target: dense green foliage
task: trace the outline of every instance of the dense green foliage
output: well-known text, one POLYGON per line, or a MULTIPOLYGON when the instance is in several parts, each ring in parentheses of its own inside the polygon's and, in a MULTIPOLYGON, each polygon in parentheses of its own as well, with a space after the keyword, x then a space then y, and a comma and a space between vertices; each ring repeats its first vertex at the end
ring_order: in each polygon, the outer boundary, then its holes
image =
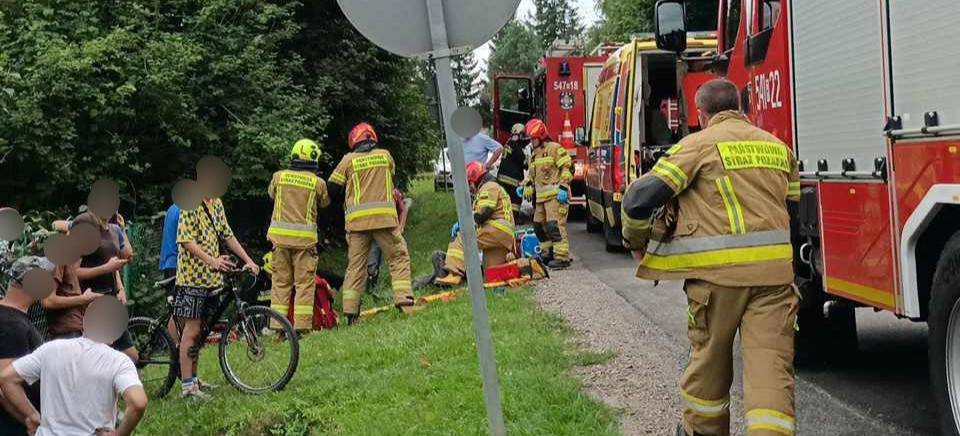
MULTIPOLYGON (((596 0, 598 10, 600 14, 600 21, 589 32, 590 47, 605 42, 628 42, 633 34, 654 31, 653 19, 656 0, 596 0)), ((687 0, 688 30, 711 30, 716 29, 717 19, 718 0, 687 0)))
POLYGON ((478 64, 473 52, 470 52, 465 55, 452 58, 451 61, 453 72, 455 90, 457 94, 457 100, 458 106, 468 106, 475 103, 479 95, 479 80, 480 72, 478 69, 478 64))
POLYGON ((292 142, 301 137, 317 138, 324 143, 326 165, 332 165, 345 150, 345 132, 359 120, 368 120, 380 129, 382 142, 393 151, 399 166, 398 181, 402 183, 428 162, 433 133, 423 98, 423 79, 414 62, 399 58, 372 46, 348 24, 335 2, 300 2, 292 0, 159 0, 148 1, 28 0, 0 2, 0 153, 0 169, 5 175, 0 182, 0 202, 24 209, 76 210, 92 181, 103 176, 120 182, 128 214, 131 206, 148 215, 162 209, 172 184, 204 154, 220 155, 232 167, 234 178, 230 198, 262 197, 271 173, 281 166, 292 142))
POLYGON ((535 8, 530 17, 530 23, 534 32, 540 38, 541 50, 545 52, 556 40, 566 40, 577 41, 581 36, 584 29, 574 7, 570 4, 570 0, 533 0, 535 8))

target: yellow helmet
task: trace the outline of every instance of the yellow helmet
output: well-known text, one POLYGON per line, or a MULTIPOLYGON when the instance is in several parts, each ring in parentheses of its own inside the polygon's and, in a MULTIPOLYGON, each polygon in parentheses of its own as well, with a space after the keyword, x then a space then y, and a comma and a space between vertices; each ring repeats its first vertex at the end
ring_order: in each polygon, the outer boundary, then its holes
POLYGON ((273 255, 273 251, 265 253, 262 258, 263 264, 262 269, 266 271, 268 274, 272 275, 273 271, 272 265, 273 255))
POLYGON ((318 162, 320 157, 322 154, 320 147, 313 141, 309 139, 301 139, 294 144, 291 153, 291 158, 294 159, 313 162, 318 162))

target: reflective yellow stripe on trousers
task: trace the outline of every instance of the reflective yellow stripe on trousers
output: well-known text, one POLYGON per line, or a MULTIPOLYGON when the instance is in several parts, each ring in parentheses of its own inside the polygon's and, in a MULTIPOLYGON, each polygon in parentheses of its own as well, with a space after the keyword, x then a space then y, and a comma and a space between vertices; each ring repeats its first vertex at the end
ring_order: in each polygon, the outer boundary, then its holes
POLYGON ((710 418, 727 415, 729 412, 729 399, 711 400, 701 399, 681 390, 681 395, 684 401, 685 408, 691 412, 697 415, 710 418))
POLYGON ((795 418, 775 410, 767 409, 755 409, 747 412, 747 431, 756 430, 767 430, 776 432, 791 436, 795 434, 795 418))

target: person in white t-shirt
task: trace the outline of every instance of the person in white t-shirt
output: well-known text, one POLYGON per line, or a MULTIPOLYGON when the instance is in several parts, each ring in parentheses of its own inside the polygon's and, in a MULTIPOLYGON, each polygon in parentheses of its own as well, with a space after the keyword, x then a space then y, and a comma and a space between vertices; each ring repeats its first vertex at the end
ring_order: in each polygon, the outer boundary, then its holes
MULTIPOLYGON (((134 364, 128 356, 106 344, 106 340, 95 341, 97 334, 90 334, 86 316, 84 337, 55 340, 41 346, 32 353, 14 361, 0 373, 0 391, 27 419, 28 431, 39 436, 126 436, 132 433, 146 410, 147 398, 134 364), (40 399, 42 414, 34 408, 25 395, 23 382, 31 385, 40 380, 40 399), (126 405, 123 421, 115 428, 118 396, 122 396, 126 405)), ((123 307, 114 297, 102 297, 88 307, 86 315, 96 311, 101 299, 105 305, 114 304, 123 307)))

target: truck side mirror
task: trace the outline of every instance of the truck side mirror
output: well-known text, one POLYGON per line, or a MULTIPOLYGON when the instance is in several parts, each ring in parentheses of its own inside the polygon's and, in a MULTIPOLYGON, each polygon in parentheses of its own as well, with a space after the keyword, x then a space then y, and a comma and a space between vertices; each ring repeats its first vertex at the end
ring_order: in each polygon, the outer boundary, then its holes
POLYGON ((580 145, 587 145, 587 139, 585 130, 583 126, 575 128, 575 142, 580 145))
POLYGON ((685 4, 684 0, 660 0, 656 2, 654 22, 655 26, 656 44, 659 49, 681 54, 686 48, 687 40, 685 4))

